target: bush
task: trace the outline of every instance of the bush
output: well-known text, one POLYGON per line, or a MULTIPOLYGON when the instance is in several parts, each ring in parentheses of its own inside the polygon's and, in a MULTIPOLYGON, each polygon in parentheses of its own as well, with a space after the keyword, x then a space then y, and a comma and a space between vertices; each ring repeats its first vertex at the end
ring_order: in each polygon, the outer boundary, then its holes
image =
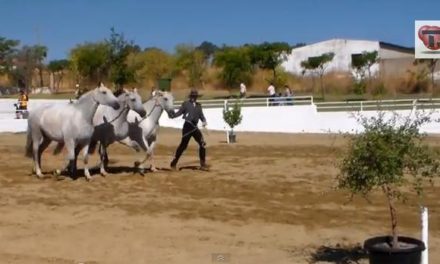
POLYGON ((230 110, 229 107, 226 107, 223 111, 223 119, 230 127, 233 134, 233 128, 239 124, 241 123, 242 119, 241 109, 241 105, 237 100, 232 107, 230 110))
POLYGON ((373 190, 378 189, 383 192, 387 200, 390 211, 393 240, 392 248, 399 247, 397 239, 397 226, 396 201, 405 201, 406 197, 401 189, 411 186, 418 195, 422 194, 424 180, 429 180, 432 184, 432 177, 439 175, 439 169, 438 154, 424 144, 423 140, 426 135, 419 132, 420 125, 430 121, 430 117, 417 114, 415 119, 399 117, 396 113, 392 118, 387 119, 382 111, 378 117, 361 117, 357 119, 364 128, 364 132, 351 136, 348 152, 340 165, 341 173, 338 177, 338 187, 349 191, 352 195, 359 194, 365 197, 373 190))

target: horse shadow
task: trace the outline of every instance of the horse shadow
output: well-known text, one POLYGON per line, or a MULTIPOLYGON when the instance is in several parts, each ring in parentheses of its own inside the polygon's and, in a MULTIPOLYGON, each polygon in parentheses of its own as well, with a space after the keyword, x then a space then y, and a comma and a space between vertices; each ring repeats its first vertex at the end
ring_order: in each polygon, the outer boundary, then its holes
POLYGON ((329 262, 337 264, 358 264, 360 260, 368 258, 368 255, 364 249, 359 245, 352 246, 348 246, 348 247, 337 244, 336 246, 323 246, 319 247, 316 251, 311 254, 311 258, 309 263, 314 263, 322 261, 323 262, 329 262))

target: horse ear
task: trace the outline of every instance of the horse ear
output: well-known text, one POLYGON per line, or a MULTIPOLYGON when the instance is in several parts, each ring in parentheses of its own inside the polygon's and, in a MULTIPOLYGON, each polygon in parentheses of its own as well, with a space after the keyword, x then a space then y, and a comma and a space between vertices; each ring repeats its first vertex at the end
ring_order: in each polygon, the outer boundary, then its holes
POLYGON ((138 93, 138 91, 136 87, 134 87, 133 90, 134 93, 138 93))
POLYGON ((128 96, 129 91, 125 88, 123 90, 128 96))

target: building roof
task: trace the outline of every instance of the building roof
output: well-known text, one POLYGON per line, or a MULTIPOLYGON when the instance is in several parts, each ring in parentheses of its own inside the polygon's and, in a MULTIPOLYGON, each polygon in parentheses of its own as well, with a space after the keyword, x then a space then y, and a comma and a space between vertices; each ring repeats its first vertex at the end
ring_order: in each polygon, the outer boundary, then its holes
POLYGON ((414 54, 415 52, 415 51, 414 47, 406 47, 390 43, 379 41, 379 45, 381 49, 382 48, 394 50, 396 51, 409 53, 414 54))

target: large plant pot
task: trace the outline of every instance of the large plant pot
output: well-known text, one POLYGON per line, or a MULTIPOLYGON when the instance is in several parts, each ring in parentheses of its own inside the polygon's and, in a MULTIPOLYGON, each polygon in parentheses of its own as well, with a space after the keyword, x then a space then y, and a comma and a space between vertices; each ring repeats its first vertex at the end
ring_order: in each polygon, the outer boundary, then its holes
POLYGON ((380 237, 376 237, 369 239, 364 242, 364 248, 368 251, 369 255, 369 264, 421 264, 421 254, 424 249, 425 251, 425 246, 423 242, 419 240, 413 238, 407 237, 399 237, 398 241, 404 245, 397 249, 392 249, 385 244, 391 245, 392 237, 388 236, 382 236, 380 237))

